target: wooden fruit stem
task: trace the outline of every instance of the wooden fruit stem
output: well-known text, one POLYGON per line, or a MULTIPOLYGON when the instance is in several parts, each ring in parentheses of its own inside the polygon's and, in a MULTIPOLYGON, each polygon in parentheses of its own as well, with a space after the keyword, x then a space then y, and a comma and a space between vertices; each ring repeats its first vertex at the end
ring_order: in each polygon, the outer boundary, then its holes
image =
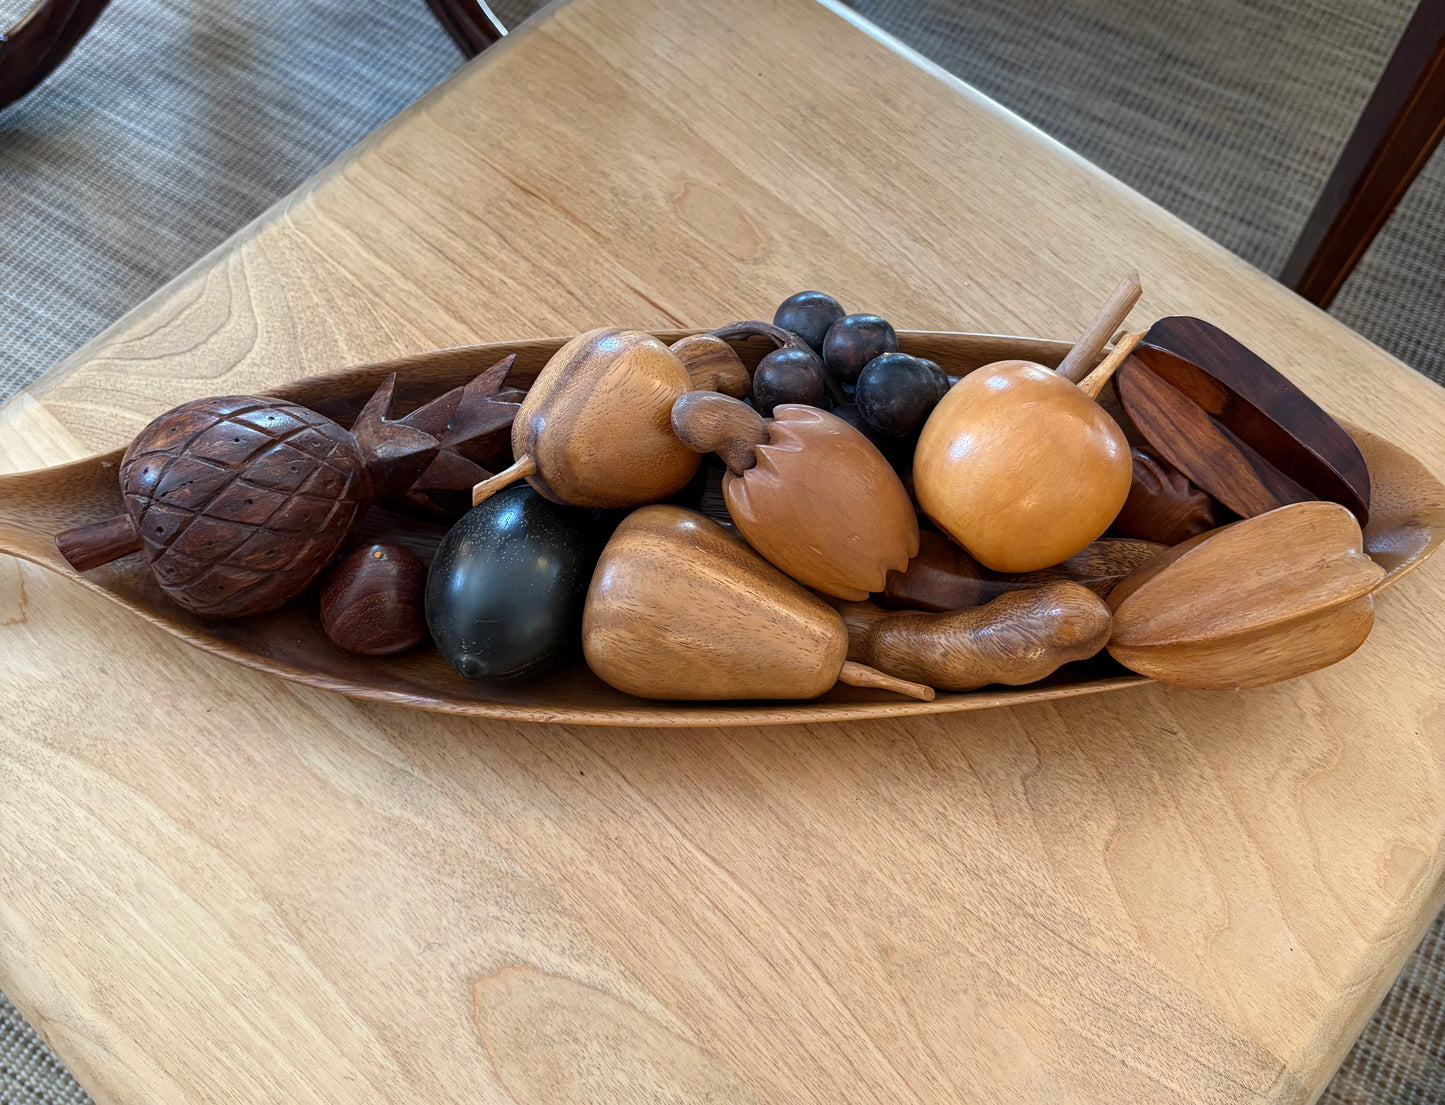
POLYGON ((707 391, 693 391, 685 394, 675 401, 671 414, 672 426, 678 440, 689 448, 701 453, 716 452, 725 462, 732 473, 737 476, 757 465, 756 447, 768 443, 770 438, 768 424, 761 414, 738 399, 707 391))
POLYGON ((882 689, 891 691, 926 702, 935 699, 935 691, 929 687, 890 676, 871 667, 851 661, 846 661, 843 665, 837 681, 853 686, 882 689))
POLYGON ((775 325, 757 320, 745 320, 726 325, 711 332, 712 336, 727 342, 739 341, 754 337, 763 337, 773 341, 777 349, 792 346, 798 348, 809 348, 796 335, 775 325))
POLYGON ((1078 383, 1078 388, 1092 399, 1097 399, 1106 384, 1145 336, 1148 331, 1141 331, 1133 333, 1126 334, 1116 342, 1106 358, 1091 373, 1078 383))
POLYGON ((1057 368, 1058 374, 1077 384, 1087 375, 1102 352, 1111 335, 1115 333, 1142 294, 1142 287, 1137 271, 1131 271, 1114 291, 1104 306, 1057 368))
POLYGON ((536 474, 537 470, 536 462, 530 455, 524 454, 509 467, 485 480, 478 483, 472 488, 472 506, 478 505, 500 490, 518 481, 536 474))
POLYGON ((55 542, 62 555, 77 572, 85 572, 141 549, 142 545, 128 514, 122 514, 108 520, 66 530, 56 535, 55 542))

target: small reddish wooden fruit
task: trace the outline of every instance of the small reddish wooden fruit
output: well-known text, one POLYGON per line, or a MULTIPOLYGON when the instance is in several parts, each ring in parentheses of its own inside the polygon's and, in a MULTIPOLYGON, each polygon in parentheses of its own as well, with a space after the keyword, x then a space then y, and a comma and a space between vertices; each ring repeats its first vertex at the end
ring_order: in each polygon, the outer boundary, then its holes
POLYGON ((424 612, 424 593, 428 569, 411 550, 395 544, 379 543, 359 548, 341 560, 330 575, 321 591, 321 618, 327 636, 342 649, 365 655, 391 655, 415 646, 427 636, 424 612))

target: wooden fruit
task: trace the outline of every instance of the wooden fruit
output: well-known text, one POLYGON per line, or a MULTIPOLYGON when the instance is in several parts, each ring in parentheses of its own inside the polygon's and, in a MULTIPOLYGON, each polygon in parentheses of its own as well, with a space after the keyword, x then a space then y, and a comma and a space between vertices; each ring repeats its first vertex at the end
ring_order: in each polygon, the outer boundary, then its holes
POLYGON ((467 678, 521 681, 543 673, 576 646, 581 613, 598 546, 595 526, 586 512, 557 506, 527 487, 508 488, 468 512, 447 534, 438 548, 426 581, 425 618, 440 653, 456 671, 467 678))
POLYGON ((691 388, 722 388, 725 392, 747 394, 747 371, 726 342, 708 335, 693 335, 669 347, 648 333, 619 329, 598 329, 581 334, 564 345, 547 363, 522 402, 512 427, 513 465, 476 485, 471 498, 474 505, 523 477, 540 493, 558 504, 598 508, 627 508, 664 499, 682 489, 697 471, 697 454, 681 444, 670 429, 672 403, 691 388))
POLYGON ((839 613, 771 566, 725 528, 699 514, 676 506, 652 505, 631 513, 614 532, 594 571, 583 618, 582 641, 587 663, 600 678, 619 690, 645 698, 687 700, 716 699, 808 699, 823 694, 837 682, 888 689, 927 701, 933 691, 848 661, 848 633, 839 613))
POLYGON ((1362 551, 1362 533, 1354 516, 1342 506, 1324 501, 1290 505, 1195 537, 1155 558, 1121 581, 1110 598, 1115 620, 1108 650, 1122 665, 1163 682, 1206 690, 1261 686, 1316 670, 1346 657, 1364 641, 1373 624, 1373 591, 1386 573, 1362 551))
POLYGON ((1113 352, 1085 381, 1074 382, 1091 367, 1100 333, 1112 328, 1137 295, 1137 278, 1116 294, 1080 342, 1085 353, 1065 359, 1072 376, 1026 360, 1000 361, 977 369, 950 388, 926 421, 914 453, 913 486, 920 509, 983 565, 999 571, 1024 572, 1048 567, 1074 555, 1105 531, 1127 499, 1133 472, 1123 431, 1093 399, 1138 336, 1117 343, 1113 352))
POLYGON ((423 600, 427 570, 421 559, 405 547, 390 543, 376 543, 356 549, 338 562, 321 590, 320 605, 323 628, 330 639, 344 650, 366 655, 391 655, 415 646, 427 636, 423 600))
POLYGON ((126 515, 59 533, 54 540, 75 570, 86 571, 137 550, 144 550, 159 586, 172 601, 196 613, 214 617, 239 617, 274 609, 302 592, 331 560, 358 516, 375 497, 401 493, 425 470, 440 448, 436 436, 419 426, 448 422, 458 397, 450 394, 403 419, 389 419, 395 376, 384 381, 348 431, 311 409, 263 396, 223 396, 191 401, 156 418, 135 438, 118 467, 126 515))
POLYGON ((1120 537, 1131 537, 1171 546, 1215 527, 1218 520, 1214 501, 1173 466, 1136 447, 1132 452, 1132 483, 1125 503, 1111 525, 1110 533, 1120 537))
MULTIPOLYGON (((383 500, 382 505, 422 517, 455 520, 471 508, 471 489, 499 468, 511 463, 511 429, 525 392, 505 386, 516 356, 509 355, 462 387, 454 389, 455 410, 448 421, 423 427, 437 436, 439 449, 427 467, 408 488, 383 500)), ((408 418, 413 425, 422 420, 423 412, 445 407, 445 401, 454 396, 449 392, 408 418)))
POLYGON ((770 421, 736 399, 696 391, 680 398, 673 408, 672 423, 679 439, 698 451, 715 450, 729 466, 722 488, 730 517, 747 541, 773 565, 810 587, 839 598, 860 600, 883 588, 889 570, 904 568, 918 549, 919 534, 913 506, 899 478, 878 450, 857 430, 839 418, 815 408, 789 404, 779 405, 770 421))
POLYGON ((1194 317, 1169 317, 1155 323, 1116 377, 1115 388, 1122 405, 1150 445, 1196 484, 1237 514, 1250 517, 1292 502, 1326 499, 1347 506, 1363 524, 1368 516, 1371 480, 1363 458, 1352 437, 1298 388, 1257 355, 1222 330, 1194 317))
POLYGON ((1068 662, 1085 659, 1098 653, 1109 639, 1111 619, 1108 605, 1094 592, 1071 581, 1055 581, 1033 590, 1008 592, 981 606, 944 613, 890 612, 864 602, 839 606, 849 630, 849 659, 870 665, 889 674, 950 691, 969 691, 993 683, 1016 685, 1038 682, 1068 662))
POLYGON ((1027 573, 1000 573, 984 568, 953 542, 931 530, 920 533, 920 549, 903 572, 889 571, 886 586, 876 599, 886 607, 939 612, 981 605, 1009 592, 1039 588, 1058 581, 1073 581, 1106 598, 1117 583, 1139 566, 1165 550, 1163 544, 1128 538, 1102 538, 1056 566, 1027 573))

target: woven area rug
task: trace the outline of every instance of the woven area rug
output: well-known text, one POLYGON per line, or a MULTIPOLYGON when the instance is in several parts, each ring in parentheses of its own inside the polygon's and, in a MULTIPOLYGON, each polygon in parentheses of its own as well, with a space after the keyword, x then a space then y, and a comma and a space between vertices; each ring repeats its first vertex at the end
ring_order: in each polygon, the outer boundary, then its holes
MULTIPOLYGON (((268 5, 206 4, 196 0, 119 0, 42 92, 0 116, 0 400, 64 356, 448 73, 460 59, 418 0, 274 0, 268 5)), ((1169 5, 1137 0, 854 0, 860 12, 1268 272, 1276 272, 1413 5, 1413 0, 1205 0, 1169 5)), ((1334 314, 1419 369, 1445 382, 1445 156, 1441 151, 1384 231, 1336 302, 1334 314)), ((1438 920, 1324 1096, 1329 1105, 1445 1105, 1445 924, 1438 920)), ((0 995, 0 1105, 75 1105, 89 1100, 0 995)), ((502 0, 493 7, 510 26, 533 10, 532 0, 502 0)), ((29 0, 0 0, 0 25, 7 25, 29 0)))

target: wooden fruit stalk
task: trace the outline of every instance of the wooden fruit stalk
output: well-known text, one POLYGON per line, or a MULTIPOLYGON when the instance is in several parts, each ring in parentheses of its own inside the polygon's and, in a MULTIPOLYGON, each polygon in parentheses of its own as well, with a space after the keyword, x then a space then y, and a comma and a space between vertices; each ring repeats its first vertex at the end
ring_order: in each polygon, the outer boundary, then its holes
POLYGON ((950 691, 969 691, 994 683, 1020 685, 1040 681, 1066 663, 1089 658, 1099 652, 1110 638, 1110 609, 1098 595, 1079 584, 1067 580, 1052 582, 1033 590, 1008 592, 981 606, 944 613, 890 612, 868 603, 839 604, 849 631, 848 659, 871 665, 889 674, 950 691))
POLYGON ((1167 547, 1161 543, 1128 538, 1102 538, 1056 566, 1029 573, 997 573, 981 566, 954 542, 933 531, 921 531, 919 550, 903 571, 890 571, 878 601, 889 607, 939 612, 981 605, 1011 591, 1032 589, 1063 580, 1077 582, 1105 599, 1120 580, 1167 547))
POLYGON ((808 699, 823 694, 837 682, 891 690, 926 701, 934 697, 931 688, 893 677, 848 659, 848 632, 839 613, 768 563, 725 528, 695 512, 668 505, 652 505, 632 512, 615 531, 594 571, 583 616, 582 641, 587 663, 600 678, 619 690, 645 698, 682 700, 731 699, 808 699))
POLYGON ((914 453, 913 486, 920 509, 979 562, 997 571, 1024 572, 1046 568, 1072 556, 1103 534, 1127 499, 1133 472, 1124 432, 1094 400, 1141 335, 1126 335, 1097 369, 1093 362, 1140 293, 1137 275, 1130 274, 1056 371, 1030 361, 1000 361, 975 370, 950 389, 926 421, 914 453))
POLYGON ((1354 515, 1338 504, 1316 501, 1291 505, 1199 535, 1158 556, 1121 581, 1109 599, 1115 618, 1108 650, 1122 665, 1163 682, 1201 689, 1228 689, 1261 686, 1322 668, 1348 656, 1365 640, 1373 624, 1373 590, 1386 574, 1362 549, 1362 534, 1354 515))
POLYGON ((476 484, 471 500, 475 506, 500 489, 524 477, 541 495, 559 504, 595 508, 627 508, 664 499, 682 489, 698 469, 698 455, 680 443, 670 429, 672 403, 686 392, 697 387, 746 394, 747 371, 726 343, 703 335, 682 339, 672 349, 647 333, 620 329, 597 329, 575 337, 554 354, 524 397, 511 428, 513 464, 504 471, 476 484))
POLYGON ((1116 376, 1115 387, 1120 403, 1151 446, 1201 488, 1236 513, 1249 518, 1289 503, 1323 499, 1343 504, 1364 524, 1368 518, 1371 479, 1359 449, 1350 436, 1300 389, 1232 336, 1200 319, 1178 316, 1158 320, 1116 376))
POLYGON ((750 544, 771 563, 804 584, 838 598, 860 600, 883 588, 890 570, 903 569, 918 550, 919 532, 911 500, 892 467, 862 433, 836 416, 809 406, 786 404, 776 407, 771 421, 738 400, 713 393, 695 392, 683 396, 673 405, 672 425, 679 440, 695 451, 716 451, 728 465, 722 488, 730 518, 750 544))

